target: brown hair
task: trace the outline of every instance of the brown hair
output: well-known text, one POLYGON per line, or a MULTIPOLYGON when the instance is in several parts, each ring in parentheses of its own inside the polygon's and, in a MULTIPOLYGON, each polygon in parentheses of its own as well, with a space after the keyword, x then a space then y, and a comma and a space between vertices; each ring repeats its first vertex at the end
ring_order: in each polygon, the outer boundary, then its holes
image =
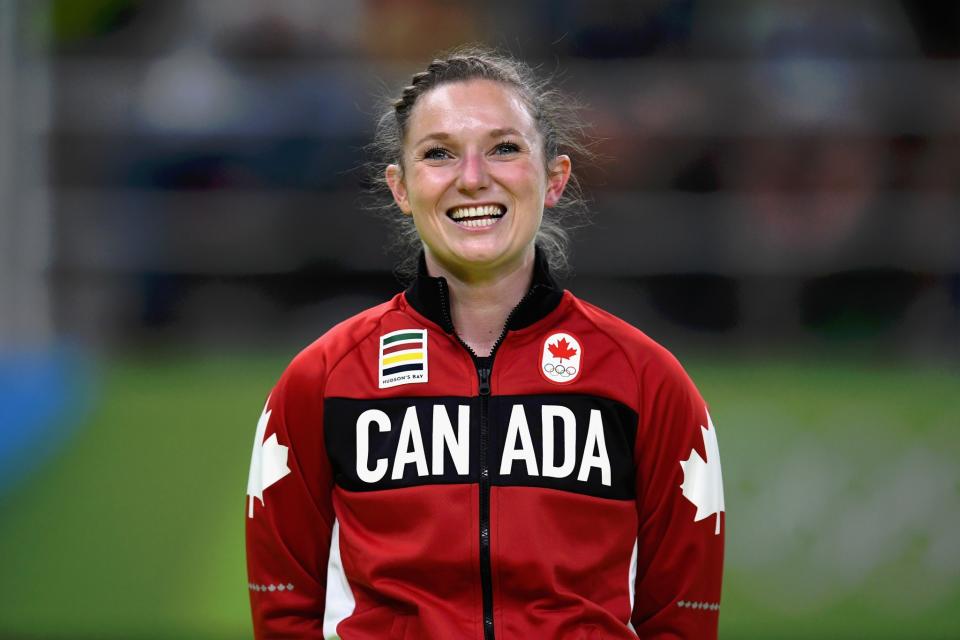
MULTIPOLYGON (((372 148, 378 159, 371 167, 371 178, 375 189, 382 197, 384 208, 397 231, 394 247, 403 255, 396 272, 402 277, 408 278, 415 274, 421 243, 411 216, 403 215, 394 205, 383 175, 387 164, 401 165, 402 154, 409 118, 419 97, 440 85, 477 79, 491 80, 508 86, 515 90, 528 109, 542 138, 545 162, 549 163, 559 154, 569 154, 575 161, 592 159, 593 155, 585 143, 584 126, 579 117, 579 106, 551 86, 549 80, 537 78, 531 67, 509 56, 483 47, 471 46, 456 49, 432 61, 425 70, 412 75, 411 84, 403 88, 400 98, 392 100, 379 119, 372 148)), ((545 211, 536 240, 553 270, 564 273, 569 267, 569 229, 582 224, 586 211, 578 181, 573 174, 558 205, 545 211)))

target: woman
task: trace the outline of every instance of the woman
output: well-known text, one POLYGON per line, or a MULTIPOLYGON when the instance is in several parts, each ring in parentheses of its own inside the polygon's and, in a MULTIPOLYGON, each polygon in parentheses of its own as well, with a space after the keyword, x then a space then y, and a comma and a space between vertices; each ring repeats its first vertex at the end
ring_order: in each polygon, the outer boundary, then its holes
POLYGON ((342 565, 355 604, 336 632, 346 640, 365 638, 707 638, 716 636, 723 544, 723 499, 715 434, 703 401, 675 359, 635 328, 557 288, 549 270, 564 237, 543 213, 561 202, 571 176, 571 159, 562 152, 569 133, 553 93, 542 90, 523 64, 488 52, 471 50, 436 60, 408 86, 380 126, 381 147, 391 154, 383 175, 399 211, 413 222, 421 248, 417 277, 405 292, 334 327, 294 359, 271 394, 258 425, 248 491, 247 550, 254 624, 257 638, 321 638, 329 554, 335 523, 342 565))

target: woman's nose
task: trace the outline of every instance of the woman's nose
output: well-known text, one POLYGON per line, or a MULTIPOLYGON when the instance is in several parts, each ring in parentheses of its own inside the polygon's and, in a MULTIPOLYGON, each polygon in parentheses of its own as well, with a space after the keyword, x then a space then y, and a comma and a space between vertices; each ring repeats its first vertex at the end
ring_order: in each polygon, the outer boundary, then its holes
POLYGON ((488 170, 485 159, 482 153, 476 152, 468 152, 463 158, 460 172, 458 178, 458 188, 464 192, 471 193, 487 187, 489 182, 489 177, 488 170))

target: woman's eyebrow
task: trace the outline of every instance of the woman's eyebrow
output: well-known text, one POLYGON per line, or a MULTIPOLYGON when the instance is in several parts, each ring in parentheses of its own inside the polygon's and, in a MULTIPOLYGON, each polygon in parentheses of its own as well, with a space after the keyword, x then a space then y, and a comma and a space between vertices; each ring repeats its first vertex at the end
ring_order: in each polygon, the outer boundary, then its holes
POLYGON ((428 140, 434 139, 439 140, 447 140, 451 137, 449 133, 443 132, 434 132, 426 135, 416 142, 415 146, 419 145, 424 142, 428 140))
POLYGON ((509 135, 513 135, 517 136, 522 137, 519 131, 511 127, 504 128, 498 128, 490 131, 489 136, 492 137, 501 137, 509 135))
MULTIPOLYGON (((502 136, 513 135, 522 137, 519 131, 511 127, 505 127, 491 130, 488 135, 491 138, 504 137, 502 136)), ((433 132, 424 136, 415 143, 415 147, 429 140, 448 140, 452 137, 448 132, 433 132)))

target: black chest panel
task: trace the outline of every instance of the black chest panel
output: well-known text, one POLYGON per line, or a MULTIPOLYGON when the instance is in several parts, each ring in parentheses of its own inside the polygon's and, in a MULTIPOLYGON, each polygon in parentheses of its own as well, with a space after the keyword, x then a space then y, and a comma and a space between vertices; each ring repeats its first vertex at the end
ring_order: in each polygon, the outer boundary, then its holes
MULTIPOLYGON (((486 399, 487 457, 491 485, 541 487, 612 499, 632 499, 635 494, 635 469, 633 454, 638 415, 621 403, 601 397, 569 394, 517 396, 493 396, 486 399)), ((325 442, 337 485, 352 491, 370 491, 435 484, 473 483, 479 480, 478 460, 480 443, 481 397, 421 397, 374 400, 326 398, 324 408, 325 442)))

